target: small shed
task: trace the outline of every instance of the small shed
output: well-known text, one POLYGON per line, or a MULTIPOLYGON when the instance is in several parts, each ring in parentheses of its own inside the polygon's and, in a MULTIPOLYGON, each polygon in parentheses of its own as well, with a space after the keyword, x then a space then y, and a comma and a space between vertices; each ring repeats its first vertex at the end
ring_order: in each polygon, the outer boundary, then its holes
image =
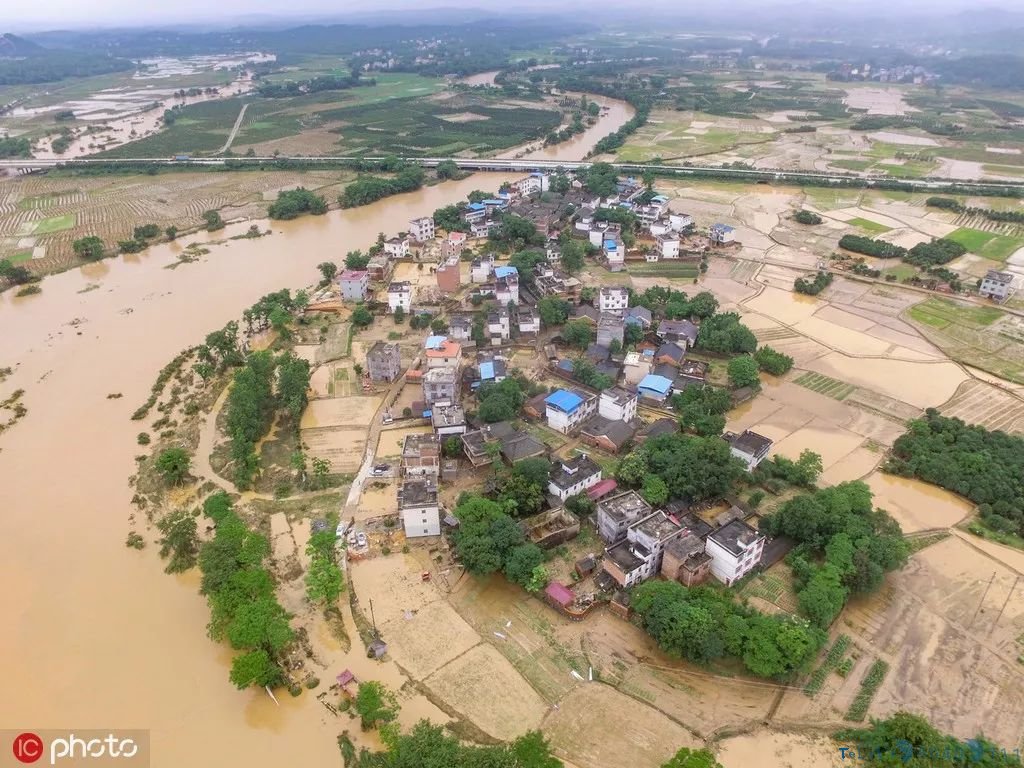
POLYGON ((381 659, 387 652, 387 645, 381 639, 376 639, 370 643, 367 653, 368 658, 381 659))
POLYGON ((575 594, 567 587, 558 582, 552 581, 545 590, 545 594, 547 599, 554 607, 567 608, 575 601, 575 594))
POLYGON ((592 554, 590 554, 580 559, 575 562, 575 570, 579 577, 583 578, 589 575, 595 570, 597 563, 596 557, 592 554))
POLYGON ((336 677, 338 683, 343 689, 349 684, 356 681, 354 674, 348 669, 346 669, 336 677))
POLYGON ((629 593, 624 590, 617 590, 613 596, 609 605, 611 611, 622 618, 628 620, 631 611, 629 593))

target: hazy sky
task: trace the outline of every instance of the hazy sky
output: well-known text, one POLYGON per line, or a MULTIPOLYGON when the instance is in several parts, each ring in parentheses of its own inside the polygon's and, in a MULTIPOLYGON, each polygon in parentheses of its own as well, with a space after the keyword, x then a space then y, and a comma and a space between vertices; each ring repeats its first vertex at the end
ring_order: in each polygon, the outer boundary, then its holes
MULTIPOLYGON (((144 24, 226 22, 265 15, 279 18, 342 17, 349 14, 362 14, 395 10, 395 20, 401 22, 401 8, 414 8, 422 12, 431 8, 478 8, 493 12, 518 9, 563 13, 574 8, 594 10, 599 7, 621 11, 632 6, 635 0, 565 0, 557 5, 545 0, 506 0, 499 4, 477 0, 386 0, 382 2, 338 3, 331 0, 247 0, 178 0, 167 4, 133 0, 33 0, 27 3, 9 0, 0 23, 0 32, 8 31, 107 26, 134 26, 144 24)), ((861 10, 889 15, 919 9, 953 11, 966 8, 993 7, 1019 11, 1024 10, 1024 0, 998 0, 978 3, 967 0, 851 0, 838 4, 830 0, 772 1, 741 0, 741 4, 761 9, 774 5, 792 8, 814 6, 833 9, 843 13, 861 10)), ((691 7, 700 12, 716 6, 701 2, 656 0, 642 4, 646 15, 657 13, 653 5, 663 4, 679 15, 691 7)), ((734 0, 719 11, 734 10, 739 3, 734 0)))

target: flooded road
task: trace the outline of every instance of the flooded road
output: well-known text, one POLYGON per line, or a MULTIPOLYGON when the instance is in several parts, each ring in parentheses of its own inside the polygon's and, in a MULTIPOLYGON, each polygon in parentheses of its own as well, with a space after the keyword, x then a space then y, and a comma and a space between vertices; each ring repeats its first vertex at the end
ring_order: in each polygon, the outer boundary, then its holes
POLYGON ((302 763, 333 766, 339 759, 334 737, 347 720, 335 721, 307 692, 295 699, 284 693, 276 706, 263 692, 235 691, 226 678, 232 653, 206 638, 207 608, 197 589, 197 573, 175 578, 164 575, 152 543, 141 554, 124 546, 132 492, 128 484, 139 449, 134 438, 146 422, 132 422, 129 415, 144 401, 160 368, 182 349, 198 342, 269 291, 309 284, 317 278, 316 263, 340 259, 349 250, 370 245, 379 231, 394 232, 410 219, 459 200, 475 188, 495 188, 511 176, 479 174, 352 210, 272 224, 273 236, 216 245, 201 261, 165 270, 190 242, 220 239, 246 231, 250 222, 232 225, 212 237, 207 233, 47 278, 40 295, 16 299, 10 291, 0 295, 0 366, 16 368, 0 388, 0 398, 21 387, 29 415, 0 438, 0 500, 6 533, 0 541, 0 578, 7 585, 0 606, 5 620, 0 645, 7 694, 0 702, 0 723, 10 728, 152 728, 153 768, 211 765, 281 766, 302 763))

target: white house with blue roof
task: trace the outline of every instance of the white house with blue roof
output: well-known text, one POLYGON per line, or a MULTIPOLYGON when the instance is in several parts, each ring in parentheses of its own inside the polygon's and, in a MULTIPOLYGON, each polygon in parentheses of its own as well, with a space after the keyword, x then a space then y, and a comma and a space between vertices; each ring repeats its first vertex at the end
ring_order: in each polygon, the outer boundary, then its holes
POLYGON ((637 386, 637 394, 642 397, 661 403, 665 402, 672 393, 672 380, 664 376, 653 374, 648 374, 641 380, 637 386))
POLYGON ((734 228, 728 225, 720 223, 716 223, 710 227, 709 234, 709 238, 713 243, 722 244, 730 243, 735 241, 736 234, 734 228))
POLYGON ((571 389, 558 389, 545 398, 545 413, 548 426, 561 433, 567 434, 573 431, 594 414, 597 409, 598 399, 596 395, 571 389))

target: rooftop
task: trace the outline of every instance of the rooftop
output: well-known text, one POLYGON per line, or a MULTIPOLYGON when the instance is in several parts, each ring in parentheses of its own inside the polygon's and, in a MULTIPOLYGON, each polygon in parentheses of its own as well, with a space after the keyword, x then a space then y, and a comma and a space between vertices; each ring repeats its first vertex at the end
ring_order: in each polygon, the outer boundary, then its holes
POLYGON ((449 383, 453 383, 457 380, 458 372, 456 368, 452 367, 435 367, 427 370, 423 375, 423 382, 435 385, 449 383))
POLYGON ((545 399, 545 403, 550 406, 567 413, 573 413, 584 401, 583 397, 576 393, 568 390, 560 389, 548 395, 545 399))
POLYGON ((375 356, 386 355, 388 356, 400 354, 400 349, 398 344, 385 342, 381 341, 377 341, 370 349, 368 352, 368 356, 375 356))
POLYGON ((388 293, 402 293, 411 291, 411 284, 407 281, 401 281, 399 282, 391 282, 388 287, 388 293))
POLYGON ((500 440, 502 456, 510 462, 514 463, 521 460, 538 456, 546 452, 547 448, 544 444, 525 431, 515 431, 500 440))
POLYGON ((465 412, 462 406, 456 405, 451 405, 447 406, 433 406, 431 419, 433 428, 440 428, 465 424, 465 412))
POLYGON ((684 534, 676 538, 667 543, 665 547, 665 554, 674 556, 680 560, 684 561, 696 555, 699 556, 704 554, 705 544, 703 538, 693 534, 684 534))
POLYGON ((516 267, 512 266, 499 266, 494 268, 494 273, 497 278, 503 278, 513 276, 518 277, 518 271, 516 267))
POLYGON ((768 449, 772 446, 773 442, 768 438, 752 431, 747 430, 738 435, 731 433, 727 433, 723 436, 735 450, 746 455, 755 456, 759 453, 768 449))
POLYGON ((545 590, 545 594, 556 602, 564 607, 571 605, 575 599, 574 593, 567 587, 556 581, 550 582, 545 590))
POLYGON ((699 330, 698 326, 687 320, 662 320, 658 327, 658 333, 663 337, 670 335, 680 336, 685 337, 692 341, 696 340, 699 330))
POLYGON ((438 347, 428 347, 425 355, 429 358, 440 358, 459 357, 461 354, 461 345, 457 342, 441 337, 445 339, 438 347))
POLYGON ((666 377, 652 374, 647 374, 639 383, 638 388, 645 389, 661 394, 665 394, 671 389, 672 381, 666 377))
POLYGON ((343 281, 358 281, 364 279, 368 276, 368 272, 365 270, 357 270, 347 269, 342 272, 340 279, 343 281))
POLYGON ((406 479, 399 488, 398 497, 400 509, 419 506, 425 506, 437 503, 437 488, 434 484, 422 479, 406 479))
POLYGON ((603 437, 609 440, 616 448, 620 448, 628 442, 634 436, 635 430, 629 423, 619 419, 614 420, 600 415, 595 415, 582 427, 582 434, 596 438, 603 437))
POLYGON ((602 472, 602 468, 586 455, 579 455, 569 459, 559 461, 553 464, 550 475, 550 482, 554 483, 560 489, 565 490, 585 479, 602 472))
POLYGON ((415 458, 429 456, 437 456, 440 450, 440 442, 438 437, 430 433, 425 434, 412 434, 406 436, 403 445, 402 454, 403 458, 415 458))
POLYGON ((1002 272, 995 270, 988 270, 985 277, 986 280, 1007 284, 1012 283, 1014 278, 1013 274, 1009 272, 1002 272))
POLYGON ((625 405, 636 399, 636 395, 620 387, 612 387, 601 392, 601 399, 610 400, 619 405, 625 405))
POLYGON ((586 491, 587 496, 592 500, 596 500, 604 496, 613 491, 617 488, 617 481, 612 478, 607 478, 598 482, 586 491))
POLYGON ((678 421, 673 418, 665 417, 656 420, 644 427, 639 431, 639 435, 645 437, 652 437, 664 434, 675 434, 681 431, 678 421))
POLYGON ((606 557, 617 565, 623 573, 629 573, 643 565, 644 560, 637 556, 632 549, 636 546, 627 540, 606 549, 606 557))
POLYGON ((761 534, 742 520, 734 520, 710 534, 708 538, 721 546, 734 555, 742 555, 745 550, 759 539, 764 538, 761 534))
POLYGON ((675 361, 681 361, 685 355, 685 349, 674 342, 668 341, 661 345, 656 352, 656 357, 666 356, 675 361))
POLYGON ((657 511, 647 517, 638 521, 631 527, 636 531, 655 541, 662 541, 677 534, 681 529, 679 522, 671 518, 662 511, 657 511))
POLYGON ((447 336, 441 335, 429 335, 424 344, 425 349, 430 350, 439 348, 444 344, 447 339, 447 336))
POLYGON ((598 510, 612 519, 618 522, 633 520, 650 513, 652 508, 636 491, 631 490, 608 498, 598 503, 598 510))

